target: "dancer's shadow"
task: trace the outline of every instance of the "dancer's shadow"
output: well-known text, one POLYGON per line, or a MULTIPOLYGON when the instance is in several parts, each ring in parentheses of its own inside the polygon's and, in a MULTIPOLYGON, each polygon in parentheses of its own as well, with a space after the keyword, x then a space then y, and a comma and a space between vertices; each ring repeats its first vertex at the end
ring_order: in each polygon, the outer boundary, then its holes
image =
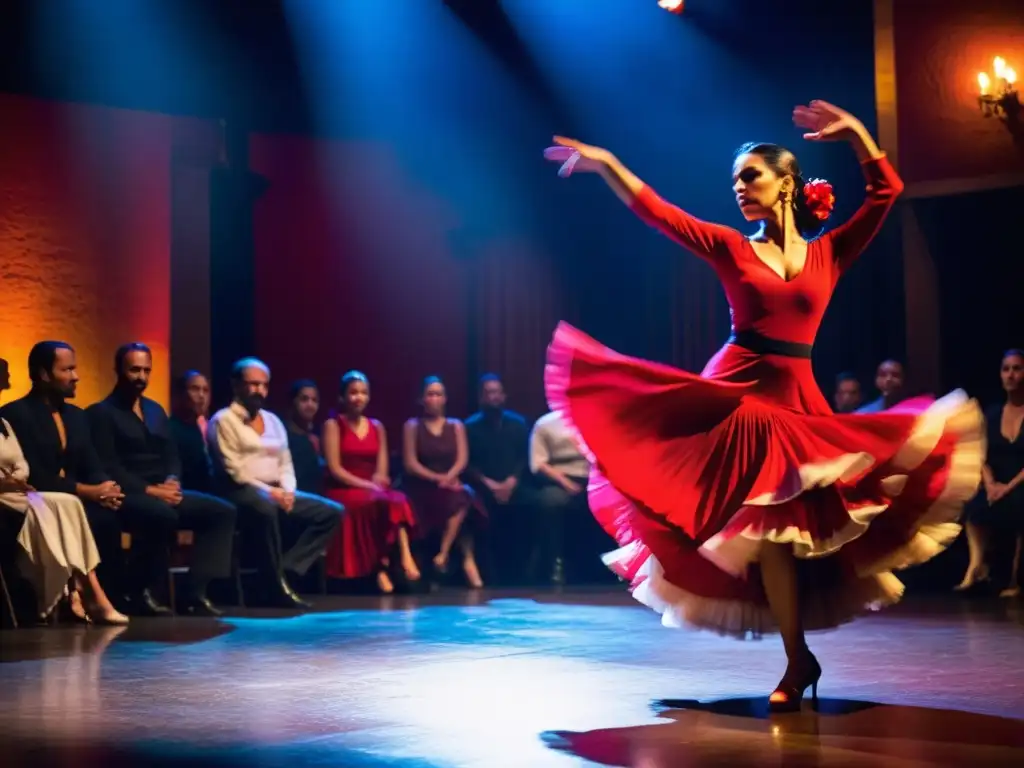
POLYGON ((814 766, 820 765, 873 766, 888 758, 915 764, 959 766, 970 765, 1024 765, 1024 727, 1020 721, 957 711, 888 705, 844 699, 820 699, 816 710, 807 701, 800 713, 770 714, 766 696, 705 702, 669 699, 652 702, 652 708, 669 723, 579 732, 549 731, 540 736, 549 748, 604 765, 661 768, 673 766, 731 765, 814 766))

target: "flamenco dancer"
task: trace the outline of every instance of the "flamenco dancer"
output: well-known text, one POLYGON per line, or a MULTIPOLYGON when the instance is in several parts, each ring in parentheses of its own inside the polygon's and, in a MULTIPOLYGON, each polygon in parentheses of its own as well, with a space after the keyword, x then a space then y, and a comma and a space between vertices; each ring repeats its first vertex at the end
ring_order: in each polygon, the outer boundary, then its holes
POLYGON ((822 668, 806 644, 805 631, 835 627, 852 619, 861 609, 895 603, 904 587, 890 571, 929 560, 957 537, 960 508, 979 485, 984 448, 982 417, 977 404, 958 391, 938 400, 918 398, 882 414, 834 415, 813 380, 811 346, 835 285, 875 235, 904 185, 859 119, 830 103, 814 101, 794 109, 793 119, 809 141, 845 141, 854 149, 867 180, 867 198, 849 222, 820 235, 834 201, 830 185, 820 180, 805 181, 794 154, 772 143, 741 146, 733 166, 733 188, 744 219, 759 226, 750 238, 731 228, 701 221, 663 200, 607 150, 560 137, 544 156, 561 164, 560 177, 583 171, 597 173, 640 218, 709 263, 723 283, 732 312, 733 335, 699 375, 618 354, 565 323, 558 327, 548 351, 545 384, 550 407, 565 414, 593 466, 588 496, 593 514, 621 548, 604 556, 605 564, 629 583, 633 597, 661 613, 665 626, 692 625, 739 637, 780 632, 787 655, 787 670, 769 700, 772 711, 797 711, 808 686, 815 700, 822 668))

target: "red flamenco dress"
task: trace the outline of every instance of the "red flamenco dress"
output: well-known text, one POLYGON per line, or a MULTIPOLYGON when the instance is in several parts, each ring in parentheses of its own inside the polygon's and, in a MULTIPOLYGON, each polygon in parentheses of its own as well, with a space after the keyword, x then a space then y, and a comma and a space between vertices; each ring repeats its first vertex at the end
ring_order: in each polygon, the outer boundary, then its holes
POLYGON ((787 282, 758 258, 748 239, 736 230, 698 220, 643 187, 632 207, 639 217, 711 264, 723 284, 732 312, 734 334, 699 375, 615 353, 571 326, 560 324, 548 349, 545 383, 550 408, 564 412, 593 466, 588 490, 592 512, 621 548, 604 556, 605 563, 630 584, 633 597, 659 612, 666 626, 691 625, 742 638, 777 631, 765 597, 757 561, 761 541, 790 544, 798 560, 805 627, 810 630, 839 626, 863 610, 897 602, 904 586, 890 571, 924 562, 943 550, 957 535, 960 509, 978 487, 984 452, 983 421, 978 405, 958 390, 938 400, 921 397, 879 414, 834 415, 812 377, 811 346, 835 285, 878 230, 903 184, 885 157, 863 163, 868 197, 850 221, 809 243, 804 270, 787 282))
MULTIPOLYGON (((325 557, 327 574, 333 578, 344 579, 365 577, 377 573, 397 542, 400 529, 404 526, 411 530, 416 522, 405 495, 398 491, 387 489, 379 491, 337 485, 328 490, 326 496, 344 505, 345 511, 338 530, 327 549, 325 557)), ((361 439, 352 429, 343 417, 336 416, 340 434, 340 454, 344 468, 361 479, 371 480, 376 471, 382 424, 371 419, 368 431, 361 439)))

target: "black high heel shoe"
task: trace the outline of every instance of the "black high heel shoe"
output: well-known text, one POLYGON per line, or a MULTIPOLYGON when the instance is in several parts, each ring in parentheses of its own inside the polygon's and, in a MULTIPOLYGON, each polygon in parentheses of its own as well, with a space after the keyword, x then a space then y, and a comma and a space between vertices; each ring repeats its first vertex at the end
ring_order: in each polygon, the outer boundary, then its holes
POLYGON ((790 666, 777 687, 769 697, 769 712, 776 713, 798 712, 801 707, 802 700, 807 687, 811 688, 812 706, 817 707, 818 703, 817 688, 822 672, 820 665, 815 657, 808 651, 805 660, 796 667, 790 666))

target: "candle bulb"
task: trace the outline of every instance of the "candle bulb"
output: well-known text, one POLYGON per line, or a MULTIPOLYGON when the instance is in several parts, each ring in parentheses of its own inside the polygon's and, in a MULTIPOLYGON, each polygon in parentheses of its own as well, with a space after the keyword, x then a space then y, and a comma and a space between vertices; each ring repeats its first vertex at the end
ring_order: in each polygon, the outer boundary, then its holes
POLYGON ((1009 85, 1013 85, 1016 83, 1017 77, 1016 73, 1014 69, 1007 66, 1004 71, 1004 78, 1009 85))
POLYGON ((979 72, 977 78, 978 84, 982 95, 988 95, 991 84, 989 76, 983 72, 979 72))
POLYGON ((1006 67, 1005 60, 1001 57, 998 56, 994 58, 993 65, 993 70, 996 80, 1005 79, 1005 74, 1006 67))

